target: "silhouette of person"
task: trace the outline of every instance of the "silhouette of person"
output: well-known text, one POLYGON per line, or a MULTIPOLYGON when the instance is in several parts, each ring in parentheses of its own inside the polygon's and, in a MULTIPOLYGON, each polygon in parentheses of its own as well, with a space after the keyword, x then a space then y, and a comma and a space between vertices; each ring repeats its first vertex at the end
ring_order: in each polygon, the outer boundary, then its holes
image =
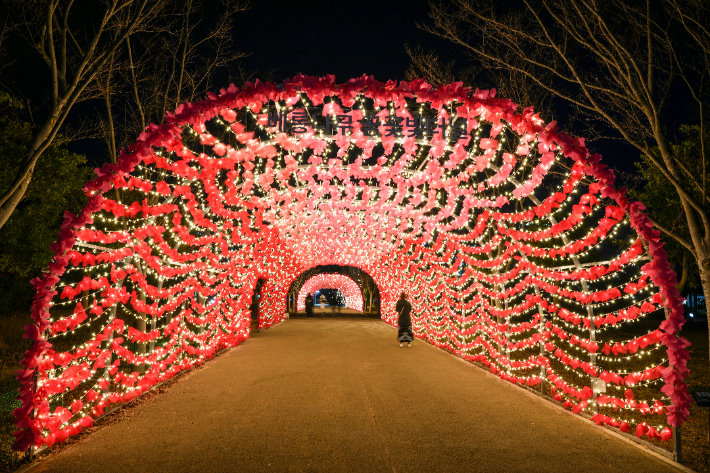
POLYGON ((413 336, 411 326, 411 313, 412 307, 410 302, 406 298, 406 293, 402 292, 396 306, 396 310, 398 314, 398 339, 400 343, 400 347, 403 347, 403 342, 407 342, 409 347, 411 347, 411 341, 413 340, 413 336))

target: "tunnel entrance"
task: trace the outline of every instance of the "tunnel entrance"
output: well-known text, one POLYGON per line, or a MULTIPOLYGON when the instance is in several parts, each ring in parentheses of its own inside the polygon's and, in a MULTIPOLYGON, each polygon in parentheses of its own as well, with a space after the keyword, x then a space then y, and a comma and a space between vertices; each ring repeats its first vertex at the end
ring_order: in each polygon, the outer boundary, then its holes
POLYGON ((352 316, 380 317, 380 294, 378 286, 368 273, 354 266, 334 265, 319 265, 304 272, 293 281, 287 293, 287 300, 289 317, 297 317, 305 316, 305 297, 308 292, 313 296, 316 304, 315 314, 325 316, 347 315, 352 316), (320 300, 321 296, 325 299, 322 305, 320 300))

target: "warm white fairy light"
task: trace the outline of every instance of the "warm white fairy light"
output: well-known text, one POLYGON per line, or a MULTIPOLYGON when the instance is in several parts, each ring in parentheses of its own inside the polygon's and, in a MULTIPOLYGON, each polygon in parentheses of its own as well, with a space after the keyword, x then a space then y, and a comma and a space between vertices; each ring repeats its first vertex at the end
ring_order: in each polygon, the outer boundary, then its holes
MULTIPOLYGON (((175 121, 149 129, 147 135, 122 162, 123 170, 109 169, 103 182, 123 190, 121 203, 103 187, 103 199, 78 227, 75 246, 62 252, 70 259, 48 302, 46 338, 59 345, 56 353, 44 352, 38 381, 52 403, 72 399, 72 411, 41 412, 46 444, 61 440, 103 413, 109 405, 125 401, 249 336, 251 302, 258 279, 264 280, 258 324, 264 328, 284 319, 287 290, 300 274, 319 265, 354 266, 370 274, 380 290, 383 320, 394 324, 394 302, 404 289, 416 308, 413 323, 418 337, 488 367, 502 378, 532 387, 542 385, 574 411, 593 413, 612 405, 622 411, 615 417, 604 411, 604 422, 621 425, 626 411, 644 414, 663 410, 656 402, 669 404, 658 368, 668 361, 655 328, 634 338, 616 336, 618 327, 641 328, 662 305, 659 290, 640 269, 650 258, 637 233, 637 217, 603 194, 600 182, 585 175, 587 154, 570 159, 576 142, 548 130, 538 118, 517 116, 511 105, 480 92, 420 89, 416 96, 380 95, 382 88, 365 80, 350 99, 332 87, 303 83, 258 93, 252 88, 239 98, 236 88, 215 99, 177 109, 175 121), (326 118, 340 126, 342 118, 365 110, 385 127, 414 114, 445 122, 446 140, 437 132, 409 138, 405 124, 399 137, 364 135, 360 120, 330 136, 323 128, 326 118), (269 126, 269 113, 281 113, 289 120, 299 109, 308 112, 305 135, 269 126), (618 376, 654 395, 646 400, 625 398, 618 376), (470 134, 455 144, 449 138, 456 120, 471 120, 470 134), (602 375, 610 380, 606 395, 584 387, 602 375)), ((340 288, 349 304, 361 311, 363 295, 351 279, 323 274, 301 288, 340 288)))

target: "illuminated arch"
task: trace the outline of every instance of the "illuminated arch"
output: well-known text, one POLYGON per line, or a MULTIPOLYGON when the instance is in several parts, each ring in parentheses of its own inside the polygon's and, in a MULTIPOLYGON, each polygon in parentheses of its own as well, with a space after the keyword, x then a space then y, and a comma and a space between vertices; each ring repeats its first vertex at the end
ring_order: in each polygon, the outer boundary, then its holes
POLYGON ((623 409, 649 414, 649 426, 638 424, 640 435, 669 437, 669 431, 658 414, 666 414, 668 425, 678 426, 687 418, 689 400, 683 380, 687 374, 687 341, 677 335, 684 321, 672 273, 657 232, 643 213, 644 207, 614 187, 614 174, 587 150, 582 139, 570 137, 532 112, 488 91, 471 90, 458 83, 434 87, 423 81, 382 83, 366 76, 337 85, 332 77, 298 76, 279 85, 259 82, 229 88, 166 114, 166 124, 149 126, 121 155, 117 164, 105 164, 85 189, 89 202, 79 215, 66 214, 47 273, 32 282, 38 290, 26 336, 33 342, 19 374, 22 406, 15 411, 18 426, 16 450, 57 443, 89 426, 109 405, 128 401, 160 382, 249 337, 249 305, 256 280, 265 279, 259 317, 260 328, 284 319, 286 294, 295 276, 322 263, 356 266, 372 276, 380 291, 383 321, 395 324, 394 304, 401 289, 411 295, 415 336, 487 367, 504 380, 542 388, 576 412, 591 412, 597 422, 627 428, 623 409), (646 327, 665 309, 667 318, 633 339, 612 339, 616 326, 646 327), (627 373, 626 358, 642 351, 649 363, 645 371, 627 373), (276 125, 283 114, 291 124, 302 116, 305 135, 276 125), (54 407, 52 400, 63 393, 71 407, 54 407), (452 122, 465 135, 452 137, 452 122))
POLYGON ((363 312, 363 297, 362 292, 358 284, 349 277, 343 274, 325 273, 320 273, 308 279, 300 289, 297 300, 297 310, 305 310, 305 298, 308 293, 315 294, 315 291, 327 288, 340 290, 345 299, 345 307, 363 312))

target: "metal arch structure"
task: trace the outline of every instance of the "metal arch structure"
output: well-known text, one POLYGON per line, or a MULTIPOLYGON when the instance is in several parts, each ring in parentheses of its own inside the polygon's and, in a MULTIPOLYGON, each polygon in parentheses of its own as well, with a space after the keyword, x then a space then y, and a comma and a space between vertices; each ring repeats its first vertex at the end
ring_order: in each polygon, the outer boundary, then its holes
POLYGON ((256 82, 226 89, 167 113, 164 125, 149 125, 133 145, 122 151, 117 164, 104 164, 85 188, 89 202, 79 215, 66 214, 47 273, 32 281, 37 291, 26 336, 32 342, 19 371, 21 407, 14 411, 18 428, 15 450, 54 445, 88 427, 112 405, 127 402, 170 377, 249 337, 249 305, 256 280, 265 279, 258 323, 263 329, 285 318, 288 288, 298 275, 319 265, 355 266, 370 274, 380 291, 382 320, 396 324, 395 303, 401 290, 411 295, 415 336, 484 366, 504 380, 539 388, 575 412, 590 415, 595 421, 666 441, 688 416, 687 341, 679 335, 684 320, 675 280, 658 235, 638 202, 631 202, 598 155, 590 154, 582 139, 569 136, 534 113, 488 91, 472 90, 456 83, 434 87, 424 81, 382 83, 367 75, 339 84, 331 77, 298 76, 278 84, 256 82))

